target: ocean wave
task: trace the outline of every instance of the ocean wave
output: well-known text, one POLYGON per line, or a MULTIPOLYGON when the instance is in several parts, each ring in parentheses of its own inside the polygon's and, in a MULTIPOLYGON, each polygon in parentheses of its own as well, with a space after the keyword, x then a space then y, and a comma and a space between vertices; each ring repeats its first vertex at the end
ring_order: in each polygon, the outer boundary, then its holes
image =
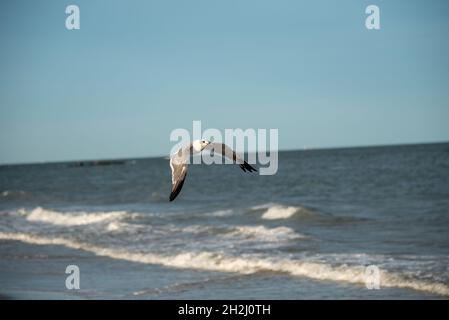
POLYGON ((140 231, 144 231, 145 226, 143 225, 135 224, 131 224, 118 220, 116 221, 108 222, 106 226, 105 225, 105 229, 107 232, 118 233, 135 233, 140 231))
MULTIPOLYGON (((261 258, 253 256, 247 256, 233 257, 211 252, 186 252, 174 255, 164 255, 152 253, 145 253, 99 246, 63 238, 48 238, 25 233, 8 233, 0 232, 0 240, 11 240, 40 245, 61 245, 69 248, 86 251, 101 256, 138 263, 163 265, 167 267, 238 273, 243 274, 250 274, 261 271, 286 273, 294 276, 305 277, 318 280, 333 281, 353 284, 364 285, 366 280, 364 267, 343 265, 335 266, 329 264, 297 260, 261 258)), ((392 287, 410 289, 429 292, 441 295, 449 296, 449 286, 443 283, 414 279, 408 279, 398 274, 381 271, 380 287, 392 287)))
POLYGON ((222 228, 206 225, 190 225, 182 227, 170 224, 171 225, 167 225, 165 229, 171 233, 175 234, 176 233, 181 233, 200 234, 217 234, 223 232, 224 228, 222 228))
MULTIPOLYGON (((65 231, 56 228, 83 226, 90 226, 93 228, 79 230, 88 237, 94 231, 96 235, 100 233, 123 234, 126 241, 126 235, 139 233, 144 234, 149 237, 166 236, 175 239, 191 235, 198 237, 202 237, 217 236, 228 240, 243 241, 252 240, 250 241, 271 242, 286 241, 301 238, 305 238, 305 236, 297 233, 292 229, 285 227, 268 228, 268 227, 261 225, 254 226, 250 225, 240 225, 220 224, 219 226, 211 224, 190 224, 181 226, 173 223, 155 224, 149 224, 146 220, 151 216, 150 214, 130 213, 123 211, 97 212, 61 212, 38 207, 31 210, 22 209, 15 211, 5 213, 14 216, 20 216, 20 219, 14 221, 15 232, 29 232, 38 231, 41 226, 35 223, 43 223, 56 227, 53 231, 56 234, 65 231), (130 223, 131 218, 134 222, 130 223)), ((227 209, 213 212, 220 215, 230 213, 227 209)))
POLYGON ((273 203, 268 203, 266 204, 260 205, 252 207, 251 208, 252 211, 264 211, 261 218, 267 220, 288 219, 294 216, 298 217, 302 217, 311 216, 315 214, 310 210, 300 206, 289 206, 273 203))
POLYGON ((297 233, 292 229, 287 227, 268 228, 264 226, 235 226, 229 234, 229 235, 234 236, 242 236, 254 239, 271 242, 284 241, 302 238, 307 238, 304 235, 297 233))
POLYGON ((205 213, 204 216, 219 217, 230 216, 234 214, 235 212, 234 210, 230 209, 226 209, 224 210, 219 210, 211 212, 205 213))
POLYGON ((181 227, 169 224, 159 231, 166 231, 167 234, 182 234, 188 233, 198 235, 210 235, 224 237, 228 239, 233 238, 236 240, 248 240, 266 242, 274 242, 285 241, 302 238, 307 238, 306 236, 296 232, 292 229, 287 227, 280 227, 270 228, 260 225, 258 226, 242 225, 233 226, 229 225, 216 226, 208 225, 192 225, 181 227))
POLYGON ((168 231, 173 234, 188 233, 199 235, 200 234, 207 234, 228 238, 233 238, 236 240, 248 240, 266 242, 275 242, 292 240, 302 238, 307 238, 306 236, 298 233, 290 228, 281 226, 281 227, 270 228, 260 225, 256 226, 246 225, 238 225, 234 226, 228 225, 223 225, 219 227, 208 225, 191 225, 180 228, 173 225, 166 226, 168 231))
POLYGON ((90 213, 84 212, 66 212, 62 213, 56 211, 48 210, 38 207, 29 212, 24 211, 18 212, 26 216, 27 220, 31 222, 41 222, 55 225, 64 226, 74 226, 87 225, 96 223, 112 221, 121 219, 125 217, 127 213, 123 211, 101 212, 90 213))

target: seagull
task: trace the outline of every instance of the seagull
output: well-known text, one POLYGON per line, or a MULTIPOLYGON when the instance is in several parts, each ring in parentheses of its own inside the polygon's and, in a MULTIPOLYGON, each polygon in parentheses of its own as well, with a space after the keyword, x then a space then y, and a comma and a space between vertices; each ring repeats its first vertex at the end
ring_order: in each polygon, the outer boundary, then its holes
POLYGON ((206 140, 194 140, 194 141, 185 146, 180 148, 177 152, 170 156, 170 164, 172 175, 172 188, 169 200, 172 201, 178 196, 184 184, 187 172, 187 164, 190 154, 196 154, 201 152, 206 149, 212 152, 217 152, 223 156, 233 161, 233 163, 237 163, 244 172, 248 171, 251 172, 258 171, 250 165, 244 160, 237 156, 235 152, 227 145, 220 143, 216 143, 206 140))

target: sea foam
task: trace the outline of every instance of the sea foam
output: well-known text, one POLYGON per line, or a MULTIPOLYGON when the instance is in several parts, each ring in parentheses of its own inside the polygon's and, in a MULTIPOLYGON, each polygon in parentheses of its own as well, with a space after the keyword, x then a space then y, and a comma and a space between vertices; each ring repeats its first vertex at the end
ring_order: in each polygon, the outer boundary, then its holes
POLYGON ((252 207, 251 208, 252 211, 258 211, 262 210, 264 211, 261 218, 267 220, 288 219, 294 216, 309 216, 313 215, 312 211, 300 206, 290 206, 273 203, 269 203, 265 204, 252 207))
POLYGON ((62 213, 56 211, 48 210, 38 207, 29 212, 30 213, 25 212, 26 219, 31 222, 41 222, 55 225, 66 226, 74 226, 85 225, 102 222, 108 221, 112 221, 126 217, 126 212, 121 211, 88 213, 84 212, 66 212, 62 213))
MULTIPOLYGON (((364 267, 342 265, 338 266, 333 266, 329 264, 297 260, 261 258, 252 256, 226 256, 218 253, 206 252, 186 252, 174 255, 166 255, 151 253, 134 252, 127 250, 99 246, 58 237, 54 238, 43 237, 25 233, 8 233, 0 232, 0 240, 11 240, 40 245, 61 245, 69 248, 87 251, 101 256, 138 263, 163 265, 167 267, 238 273, 243 274, 250 274, 261 271, 281 272, 300 277, 306 277, 311 279, 333 281, 353 284, 364 285, 366 280, 364 267)), ((380 286, 410 289, 429 292, 441 295, 449 296, 449 288, 446 284, 424 280, 409 279, 397 274, 381 271, 380 286)))
POLYGON ((304 235, 297 233, 292 229, 287 227, 268 228, 264 226, 235 226, 229 234, 229 235, 236 236, 242 236, 247 237, 251 239, 256 239, 264 241, 272 242, 283 241, 301 238, 307 238, 304 235))

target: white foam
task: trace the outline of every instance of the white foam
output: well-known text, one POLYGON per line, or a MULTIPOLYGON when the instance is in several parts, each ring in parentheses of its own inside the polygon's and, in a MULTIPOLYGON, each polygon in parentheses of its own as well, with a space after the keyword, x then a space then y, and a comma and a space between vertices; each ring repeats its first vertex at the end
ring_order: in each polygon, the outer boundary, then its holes
POLYGON ((213 227, 206 225, 191 225, 184 227, 180 228, 174 225, 168 225, 166 229, 172 233, 189 233, 194 234, 207 233, 213 231, 214 229, 213 227))
POLYGON ((230 234, 231 235, 236 236, 241 235, 247 237, 265 241, 273 242, 290 240, 292 239, 305 238, 305 236, 295 232, 292 228, 284 227, 268 228, 264 226, 236 226, 230 234))
POLYGON ((227 209, 225 210, 219 210, 203 214, 206 216, 220 217, 229 216, 235 213, 234 212, 232 209, 227 209))
POLYGON ((309 216, 313 214, 313 212, 303 207, 299 206, 289 206, 276 203, 267 203, 251 207, 250 210, 257 211, 264 210, 262 217, 262 219, 271 220, 282 219, 286 219, 290 218, 295 215, 304 216, 309 216))
POLYGON ((279 205, 278 204, 270 202, 270 203, 261 204, 261 205, 252 206, 250 209, 253 210, 258 210, 267 209, 273 206, 279 205))
POLYGON ((270 207, 266 210, 262 216, 262 219, 270 220, 281 219, 287 219, 293 216, 300 208, 292 206, 275 205, 270 207))
MULTIPOLYGON (((37 207, 30 212, 25 214, 28 221, 35 222, 42 222, 55 225, 66 226, 74 226, 85 225, 102 222, 115 220, 120 219, 126 216, 126 212, 119 211, 115 212, 97 212, 93 213, 79 212, 67 212, 63 213, 55 211, 47 210, 40 207, 37 207)), ((22 211, 18 213, 24 214, 22 211)))
POLYGON ((222 234, 225 238, 233 237, 269 242, 273 242, 284 241, 301 238, 307 238, 304 235, 297 233, 292 229, 287 227, 283 227, 268 228, 262 225, 256 226, 248 226, 242 225, 232 226, 228 225, 222 226, 220 228, 208 225, 190 225, 182 228, 172 225, 166 225, 167 229, 172 233, 189 233, 196 234, 207 233, 222 234))
MULTIPOLYGON (((353 266, 333 266, 323 263, 310 262, 298 260, 291 260, 279 259, 275 260, 252 257, 234 257, 208 252, 195 253, 189 252, 173 255, 163 255, 151 253, 132 252, 118 249, 98 246, 62 238, 49 238, 23 233, 6 233, 0 232, 0 240, 14 240, 32 244, 45 245, 61 245, 69 248, 87 251, 100 256, 147 264, 156 264, 176 268, 184 268, 226 272, 234 272, 244 274, 249 274, 260 271, 268 271, 288 273, 294 276, 306 277, 312 279, 342 282, 361 285, 365 284, 364 268, 353 266)), ((421 280, 406 279, 399 275, 385 272, 381 272, 380 287, 393 287, 411 289, 449 296, 449 287, 445 284, 421 280)))
POLYGON ((106 230, 110 232, 117 232, 126 230, 130 229, 130 225, 126 223, 124 223, 117 221, 113 221, 109 223, 108 223, 106 227, 106 230))

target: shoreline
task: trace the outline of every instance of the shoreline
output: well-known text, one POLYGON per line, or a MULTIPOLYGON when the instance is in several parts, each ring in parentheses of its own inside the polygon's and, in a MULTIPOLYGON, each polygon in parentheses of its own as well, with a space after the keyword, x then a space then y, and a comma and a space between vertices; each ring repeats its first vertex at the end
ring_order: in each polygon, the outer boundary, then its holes
POLYGON ((398 288, 382 288, 382 290, 368 290, 359 286, 291 277, 287 275, 273 274, 268 272, 246 275, 183 269, 176 269, 155 265, 142 264, 99 256, 95 254, 58 245, 33 245, 14 240, 1 240, 0 245, 0 299, 173 299, 278 299, 355 299, 356 297, 364 299, 446 299, 446 297, 418 291, 398 288), (65 269, 68 264, 79 264, 81 276, 81 288, 77 290, 66 290, 65 285, 66 276, 65 269))

